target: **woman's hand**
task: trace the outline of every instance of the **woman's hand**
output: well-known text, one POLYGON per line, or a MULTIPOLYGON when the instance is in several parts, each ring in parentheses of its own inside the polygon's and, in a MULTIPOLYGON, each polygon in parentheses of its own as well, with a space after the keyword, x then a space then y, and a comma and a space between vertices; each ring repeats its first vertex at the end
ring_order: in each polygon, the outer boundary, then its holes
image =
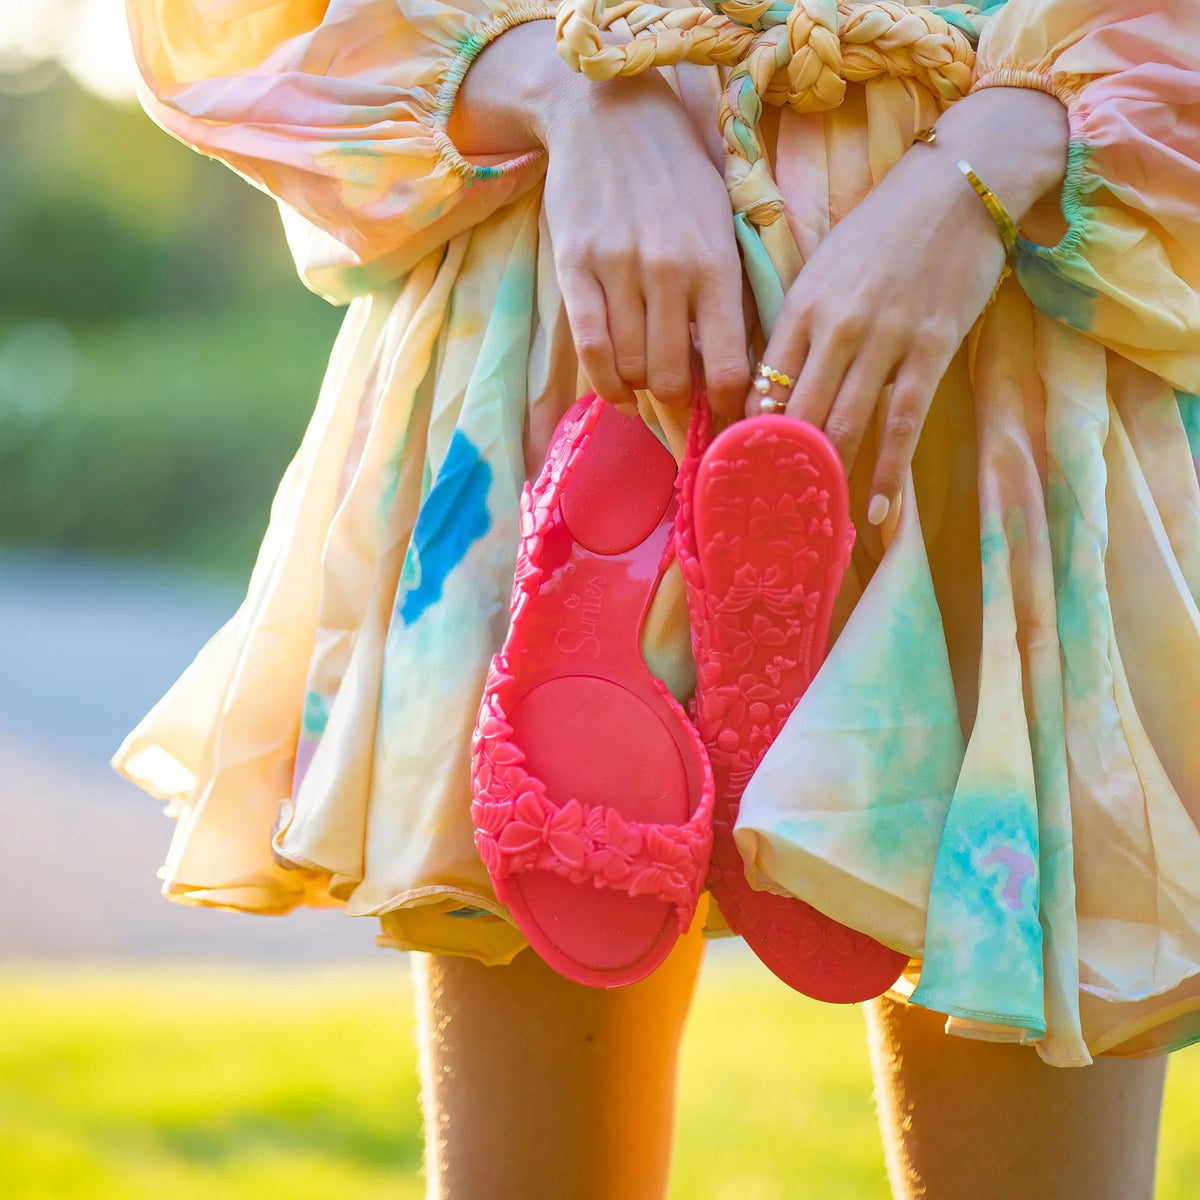
POLYGON ((742 301, 742 275, 726 189, 701 132, 658 72, 597 83, 576 75, 556 56, 553 23, 538 20, 510 29, 486 49, 465 77, 449 132, 462 154, 499 153, 542 144, 549 150, 544 203, 565 305, 580 360, 596 392, 614 401, 632 400, 634 388, 646 388, 667 403, 686 403, 690 398, 694 325, 711 407, 727 417, 740 413, 749 379, 742 301))
MULTIPOLYGON (((956 164, 965 158, 1019 222, 1041 196, 1062 185, 1068 136, 1065 108, 1051 96, 1024 88, 986 89, 960 102, 937 123, 937 146, 916 145, 861 204, 829 232, 789 290, 762 360, 797 381, 785 411, 826 430, 849 472, 885 387, 893 384, 874 474, 868 520, 880 524, 897 502, 934 392, 962 341, 989 300, 1005 262, 1005 249, 990 215, 956 164)), ((761 395, 751 390, 746 407, 750 416, 760 411, 761 395)))

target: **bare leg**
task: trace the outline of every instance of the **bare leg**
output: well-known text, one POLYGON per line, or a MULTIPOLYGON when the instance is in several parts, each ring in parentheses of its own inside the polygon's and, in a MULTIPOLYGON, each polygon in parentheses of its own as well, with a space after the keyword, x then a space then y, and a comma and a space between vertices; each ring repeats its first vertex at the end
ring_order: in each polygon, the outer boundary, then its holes
POLYGON ((1100 1059, 1089 1069, 1061 1069, 1045 1066, 1031 1048, 966 1040, 943 1033, 944 1017, 882 999, 868 1008, 868 1026, 877 1097, 892 1190, 898 1200, 1152 1200, 1158 1128, 1166 1066, 1165 1059, 1129 1061, 1100 1059))
POLYGON ((587 989, 561 979, 528 950, 507 967, 487 967, 463 958, 417 956, 418 1010, 429 1200, 662 1200, 667 1188, 673 1131, 677 1050, 702 955, 699 921, 660 970, 638 985, 611 991, 587 989))

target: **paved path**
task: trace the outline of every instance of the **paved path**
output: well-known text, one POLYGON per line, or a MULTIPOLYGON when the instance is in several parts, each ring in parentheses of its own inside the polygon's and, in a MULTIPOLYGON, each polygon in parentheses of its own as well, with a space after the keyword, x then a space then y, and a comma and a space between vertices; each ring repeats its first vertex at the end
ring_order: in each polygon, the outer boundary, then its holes
POLYGON ((90 561, 0 553, 0 958, 57 957, 204 957, 305 960, 376 957, 373 920, 350 920, 336 912, 299 912, 282 919, 213 912, 171 904, 160 898, 155 874, 172 830, 158 803, 115 776, 107 761, 125 734, 158 698, 239 602, 239 591, 171 571, 90 561))

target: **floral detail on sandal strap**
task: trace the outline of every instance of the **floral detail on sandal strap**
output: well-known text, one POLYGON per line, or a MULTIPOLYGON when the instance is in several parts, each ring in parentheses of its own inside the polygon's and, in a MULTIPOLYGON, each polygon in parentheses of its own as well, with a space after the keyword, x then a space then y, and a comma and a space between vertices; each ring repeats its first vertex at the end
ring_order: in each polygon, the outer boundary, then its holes
POLYGON ((626 891, 630 896, 651 895, 675 905, 682 930, 690 922, 705 876, 711 845, 711 800, 699 806, 687 824, 676 826, 629 822, 612 806, 590 806, 572 798, 560 806, 549 798, 544 784, 524 769, 524 754, 515 744, 499 698, 507 682, 502 661, 493 664, 472 750, 474 802, 471 811, 476 827, 475 844, 490 874, 497 879, 525 871, 551 871, 575 883, 626 891))

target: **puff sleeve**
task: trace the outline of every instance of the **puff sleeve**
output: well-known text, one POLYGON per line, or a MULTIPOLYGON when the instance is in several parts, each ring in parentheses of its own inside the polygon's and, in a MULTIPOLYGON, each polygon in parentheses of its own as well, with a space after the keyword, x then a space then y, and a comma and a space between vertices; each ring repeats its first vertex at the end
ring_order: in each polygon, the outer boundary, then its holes
POLYGON ((358 290, 404 273, 419 259, 534 186, 542 174, 544 157, 539 151, 491 161, 467 162, 444 132, 459 85, 473 59, 494 37, 521 21, 554 17, 554 6, 534 0, 157 0, 127 0, 127 18, 142 81, 141 100, 153 119, 186 144, 223 162, 280 201, 293 251, 309 284, 320 291, 337 292, 336 277, 350 272, 358 290))
POLYGON ((1009 0, 992 11, 980 41, 975 88, 1030 85, 1056 95, 1070 111, 1071 148, 1061 207, 1069 229, 1056 247, 1019 243, 1013 268, 1030 298, 1049 315, 1083 331, 1186 392, 1200 391, 1200 23, 1193 3, 1150 4, 1147 0, 1009 0))

